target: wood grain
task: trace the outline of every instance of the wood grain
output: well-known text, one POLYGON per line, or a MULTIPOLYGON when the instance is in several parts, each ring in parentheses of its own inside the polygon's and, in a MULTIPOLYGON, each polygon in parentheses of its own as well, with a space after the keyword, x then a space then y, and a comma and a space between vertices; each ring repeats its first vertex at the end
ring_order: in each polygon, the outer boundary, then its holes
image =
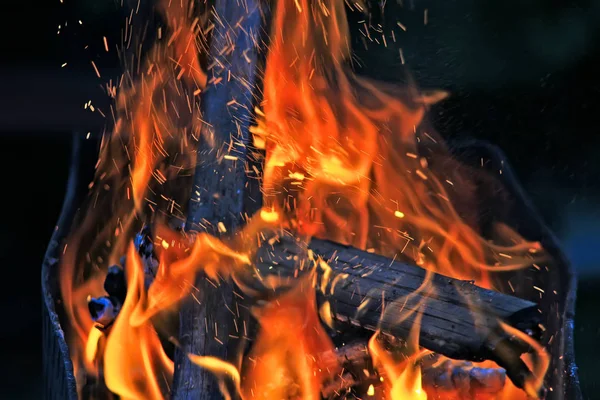
MULTIPOLYGON (((496 350, 499 345, 511 339, 500 329, 498 321, 503 320, 511 325, 536 337, 539 333, 540 314, 535 303, 491 290, 480 288, 472 283, 437 274, 430 273, 419 267, 325 240, 313 239, 307 247, 325 260, 332 270, 324 290, 319 290, 320 303, 329 302, 332 314, 336 320, 361 326, 371 330, 379 329, 384 333, 401 338, 407 338, 417 318, 421 319, 419 331, 419 344, 428 349, 454 359, 477 361, 488 359, 498 360, 496 350)), ((302 267, 302 246, 289 245, 289 241, 281 241, 258 253, 258 271, 269 271, 287 279, 297 275, 296 270, 302 267)), ((519 346, 510 346, 516 354, 520 354, 527 349, 519 346)), ((323 269, 318 268, 319 274, 317 281, 319 285, 325 273, 323 269)))
MULTIPOLYGON (((259 50, 257 46, 262 20, 261 11, 258 2, 253 0, 237 1, 216 1, 213 13, 214 28, 209 49, 209 67, 208 86, 201 98, 204 123, 192 195, 188 209, 187 229, 218 234, 218 224, 231 232, 242 223, 246 183, 245 167, 249 142, 249 129, 254 103, 253 93, 256 81, 256 64, 259 50)), ((235 309, 231 283, 222 281, 217 288, 200 274, 196 280, 194 297, 189 297, 183 304, 180 313, 180 347, 175 356, 175 372, 172 393, 172 399, 214 399, 222 397, 216 378, 206 370, 191 363, 187 354, 208 355, 231 360, 236 346, 230 339, 230 333, 240 336, 233 328, 243 326, 243 321, 235 325, 234 318, 243 318, 230 312, 235 309)))

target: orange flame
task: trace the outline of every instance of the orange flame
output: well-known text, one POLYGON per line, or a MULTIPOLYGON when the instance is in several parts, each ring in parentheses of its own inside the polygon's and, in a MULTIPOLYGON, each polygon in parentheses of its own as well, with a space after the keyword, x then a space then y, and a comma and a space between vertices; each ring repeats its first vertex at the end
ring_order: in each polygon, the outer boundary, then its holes
POLYGON ((369 351, 374 362, 375 366, 382 369, 387 379, 384 380, 387 387, 387 399, 394 400, 412 399, 419 400, 427 400, 428 397, 422 385, 421 374, 421 368, 418 363, 419 359, 428 354, 428 350, 422 350, 418 347, 421 318, 422 314, 418 314, 410 333, 406 344, 405 355, 406 359, 400 362, 398 362, 386 351, 377 339, 379 332, 376 332, 369 341, 369 351))
POLYGON ((110 390, 124 399, 162 399, 163 391, 158 383, 165 380, 169 381, 173 373, 173 362, 166 356, 157 334, 149 319, 141 323, 132 323, 131 319, 136 308, 146 302, 142 265, 134 247, 131 243, 127 254, 128 258, 127 274, 128 288, 126 300, 115 322, 107 341, 104 357, 105 383, 110 390))
MULTIPOLYGON (((206 22, 208 13, 201 18, 192 17, 193 2, 163 1, 160 6, 170 29, 167 37, 160 39, 136 79, 126 75, 117 102, 117 119, 113 134, 103 142, 87 210, 68 242, 61 261, 61 294, 70 327, 71 351, 76 367, 91 376, 103 374, 107 388, 124 399, 162 399, 168 391, 174 367, 163 348, 157 330, 163 312, 177 312, 178 303, 192 291, 196 274, 201 270, 209 280, 232 279, 249 295, 254 289, 241 283, 252 274, 252 262, 265 230, 291 228, 299 235, 315 235, 412 262, 431 271, 462 279, 475 280, 479 286, 493 287, 492 271, 510 271, 527 266, 543 255, 539 244, 525 241, 505 226, 497 226, 494 245, 482 237, 456 204, 474 205, 475 187, 465 177, 465 169, 452 160, 439 138, 425 127, 424 118, 428 105, 445 97, 445 93, 422 94, 416 87, 400 88, 381 84, 355 75, 350 68, 350 36, 343 0, 301 0, 276 2, 264 80, 264 98, 252 131, 255 145, 266 150, 263 172, 263 207, 242 229, 232 233, 218 226, 228 237, 222 240, 203 232, 190 237, 167 229, 167 217, 184 219, 182 206, 190 194, 186 177, 194 165, 201 121, 197 96, 207 85, 198 50, 212 26, 206 22), (106 267, 117 262, 126 251, 127 296, 117 319, 104 338, 94 327, 86 306, 87 296, 102 296, 106 267), (159 263, 156 276, 148 288, 144 281, 144 264, 130 240, 143 223, 152 224, 159 263)), ((206 355, 189 355, 190 360, 220 377, 232 380, 242 399, 298 398, 319 399, 323 383, 339 372, 340 365, 325 356, 335 349, 321 322, 334 327, 328 303, 317 309, 313 276, 298 279, 285 294, 255 310, 260 329, 241 368, 206 355)), ((384 379, 385 394, 389 399, 428 398, 422 384, 419 360, 429 352, 418 347, 419 322, 415 324, 409 338, 406 359, 396 360, 372 336, 368 350, 384 379)), ((528 340, 537 353, 531 364, 534 376, 525 385, 530 396, 540 388, 549 362, 542 347, 528 340)), ((504 398, 524 398, 526 394, 507 384, 504 398)), ((503 324, 504 330, 527 341, 521 333, 503 324)), ((371 386, 366 395, 373 395, 380 389, 371 386)), ((427 279, 419 290, 430 290, 427 279)), ((328 268, 323 262, 315 267, 328 268)))
POLYGON ((505 323, 501 322, 500 325, 507 333, 517 338, 533 348, 533 352, 522 356, 527 359, 525 361, 532 370, 532 374, 526 378, 524 388, 525 392, 532 398, 537 398, 544 383, 544 377, 547 371, 550 362, 548 354, 545 348, 524 333, 510 326, 505 323))
POLYGON ((511 243, 511 246, 490 245, 461 218, 453 206, 450 190, 459 186, 462 199, 471 204, 472 186, 461 175, 459 165, 446 156, 440 156, 438 167, 420 154, 419 146, 426 146, 444 155, 441 141, 421 128, 427 105, 443 96, 423 96, 414 87, 407 90, 382 85, 356 75, 348 68, 350 41, 343 0, 328 2, 299 0, 294 2, 278 2, 272 29, 272 40, 266 65, 264 110, 259 114, 259 124, 253 131, 256 143, 265 145, 267 152, 264 171, 264 195, 266 205, 293 209, 299 225, 305 232, 362 248, 371 248, 381 254, 410 258, 420 266, 428 265, 437 272, 461 279, 476 280, 478 285, 491 287, 488 271, 517 269, 531 263, 530 249, 536 249, 539 244, 524 242, 511 232, 503 230, 499 243, 511 243), (303 177, 301 184, 282 190, 289 178, 298 175, 303 177), (489 265, 488 259, 497 260, 497 265, 489 265), (509 254, 511 258, 504 258, 499 254, 509 254))
POLYGON ((258 321, 261 327, 244 371, 244 383, 242 387, 243 399, 299 398, 309 400, 321 398, 320 390, 323 382, 338 369, 335 359, 326 358, 322 356, 334 350, 332 342, 319 321, 313 288, 311 281, 304 281, 275 302, 269 304, 259 311, 258 321))
POLYGON ((118 264, 120 258, 126 251, 133 232, 151 215, 153 220, 161 220, 154 213, 158 208, 166 210, 174 217, 183 218, 180 205, 185 196, 180 188, 184 173, 193 167, 196 155, 194 143, 199 131, 197 109, 192 93, 206 84, 206 76, 200 68, 196 46, 203 36, 199 22, 190 18, 190 2, 172 2, 165 0, 159 6, 169 22, 173 33, 168 40, 158 41, 149 55, 145 68, 139 68, 135 78, 130 75, 123 75, 115 113, 117 118, 113 134, 102 141, 96 176, 90 187, 87 211, 80 216, 77 228, 68 239, 61 260, 60 291, 69 322, 68 333, 73 361, 77 372, 83 367, 88 375, 99 374, 96 353, 97 334, 87 308, 87 298, 104 296, 103 283, 107 265, 118 264))

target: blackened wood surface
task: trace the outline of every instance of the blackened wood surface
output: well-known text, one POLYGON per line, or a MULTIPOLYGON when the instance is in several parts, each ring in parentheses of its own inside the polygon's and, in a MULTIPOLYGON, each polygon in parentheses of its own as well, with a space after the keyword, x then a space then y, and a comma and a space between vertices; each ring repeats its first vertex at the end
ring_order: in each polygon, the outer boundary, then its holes
POLYGON ((55 303, 59 292, 58 288, 59 268, 59 257, 62 251, 61 244, 71 225, 76 209, 76 195, 80 169, 80 146, 82 138, 74 133, 73 140, 72 156, 67 187, 60 216, 46 252, 42 267, 42 329, 43 339, 42 354, 44 387, 43 392, 44 399, 53 400, 77 400, 77 393, 75 376, 64 331, 61 326, 55 303))
MULTIPOLYGON (((313 239, 309 245, 311 251, 325 259, 333 271, 322 295, 330 303, 332 312, 336 319, 360 325, 372 330, 379 329, 383 332, 401 338, 407 338, 417 316, 421 317, 419 342, 421 346, 452 358, 468 360, 495 359, 494 347, 508 338, 498 330, 498 318, 520 329, 538 333, 540 316, 535 303, 490 290, 483 289, 470 282, 462 281, 433 273, 429 284, 422 287, 427 273, 424 269, 354 248, 323 240, 313 239), (335 278, 345 273, 345 278, 335 278)), ((299 247, 283 241, 259 254, 259 270, 279 273, 291 277, 290 271, 297 268, 302 256, 298 251, 299 247)))
MULTIPOLYGON (((253 96, 256 79, 256 65, 258 54, 258 38, 263 20, 257 0, 236 1, 218 0, 215 5, 212 21, 215 25, 210 45, 208 86, 201 98, 204 123, 201 142, 188 214, 187 229, 218 234, 219 223, 230 233, 241 224, 244 207, 244 193, 246 185, 245 166, 249 141, 249 127, 254 103, 253 96)), ((229 333, 240 334, 232 328, 243 326, 243 322, 235 325, 233 319, 240 317, 229 311, 237 309, 233 304, 232 285, 222 281, 217 288, 200 274, 195 286, 198 290, 184 302, 180 314, 180 347, 176 355, 172 398, 177 399, 213 399, 221 397, 217 380, 210 372, 191 363, 186 354, 209 355, 231 360, 230 349, 235 346, 229 339, 229 333)))

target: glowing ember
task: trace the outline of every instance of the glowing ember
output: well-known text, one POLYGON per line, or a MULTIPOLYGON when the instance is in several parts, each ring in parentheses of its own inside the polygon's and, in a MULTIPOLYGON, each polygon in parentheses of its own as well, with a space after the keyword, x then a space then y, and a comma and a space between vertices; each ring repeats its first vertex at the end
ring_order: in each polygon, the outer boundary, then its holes
MULTIPOLYGON (((262 176, 263 208, 241 229, 230 232, 222 221, 210 228, 223 236, 218 238, 207 233, 185 234, 168 228, 172 220, 183 220, 199 141, 211 142, 211 137, 201 137, 199 103, 203 91, 220 80, 209 82, 201 66, 209 34, 225 17, 217 15, 194 17, 192 3, 163 1, 160 8, 169 24, 135 77, 124 75, 117 101, 117 119, 113 133, 104 139, 86 210, 69 239, 61 261, 61 293, 68 322, 71 353, 80 377, 102 377, 107 388, 124 399, 159 399, 168 397, 175 367, 162 344, 178 333, 168 319, 177 314, 180 300, 195 293, 194 280, 199 271, 216 287, 221 280, 233 279, 252 308, 259 330, 239 365, 203 354, 188 354, 190 361, 215 373, 226 396, 233 390, 243 399, 320 398, 325 384, 343 374, 339 362, 326 356, 336 350, 325 325, 335 328, 328 302, 317 308, 316 293, 330 285, 327 263, 307 257, 298 261, 307 272, 278 280, 254 270, 254 259, 260 246, 284 229, 307 241, 313 235, 406 261, 454 278, 470 280, 485 288, 494 288, 493 272, 517 270, 543 259, 544 253, 537 243, 526 242, 506 226, 495 226, 493 242, 485 240, 456 207, 475 204, 475 191, 464 168, 452 160, 439 138, 426 128, 423 120, 428 106, 446 96, 443 92, 421 93, 415 87, 399 88, 358 77, 350 68, 350 39, 344 1, 295 0, 278 2, 274 10, 262 91, 264 98, 256 113, 257 123, 252 129, 254 146, 266 152, 262 176), (87 308, 87 297, 104 297, 103 282, 108 266, 121 263, 123 253, 128 296, 112 326, 103 333, 96 329, 87 308), (153 251, 159 262, 148 283, 145 262, 131 239, 145 225, 153 227, 153 251), (323 269, 324 280, 317 283, 311 269, 323 269), (271 297, 257 291, 257 285, 271 289, 271 297)), ((419 347, 417 321, 404 349, 388 352, 373 335, 368 348, 380 379, 363 387, 361 395, 397 400, 431 398, 432 388, 423 387, 421 362, 430 352, 419 347)), ((502 329, 530 345, 536 352, 527 361, 533 372, 522 391, 507 382, 499 398, 514 399, 538 396, 549 361, 544 349, 521 332, 503 323, 502 329)), ((221 163, 242 163, 238 156, 223 155, 221 163)), ((460 397, 456 392, 446 394, 448 399, 460 397)), ((426 280, 420 290, 430 290, 426 280)), ((222 107, 236 106, 235 99, 222 107)), ((408 311, 396 318, 408 318, 408 311)))

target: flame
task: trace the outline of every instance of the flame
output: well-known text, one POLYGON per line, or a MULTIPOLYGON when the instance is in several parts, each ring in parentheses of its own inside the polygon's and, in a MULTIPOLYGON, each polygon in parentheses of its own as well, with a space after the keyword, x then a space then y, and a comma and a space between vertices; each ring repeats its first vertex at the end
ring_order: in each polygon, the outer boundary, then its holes
POLYGON ((429 351, 420 349, 418 345, 419 341, 419 332, 422 314, 418 314, 409 334, 406 344, 406 348, 404 352, 405 360, 401 362, 397 362, 385 349, 377 339, 380 333, 376 332, 369 341, 369 351, 373 360, 375 365, 380 368, 387 378, 384 381, 386 385, 387 399, 394 400, 414 399, 417 400, 427 400, 428 397, 422 385, 421 367, 418 363, 419 359, 430 353, 429 351))
POLYGON ((165 377, 172 376, 174 367, 172 361, 166 356, 157 334, 149 319, 141 323, 132 323, 131 319, 136 307, 146 301, 144 286, 142 263, 132 243, 127 253, 128 259, 127 277, 128 285, 127 297, 108 337, 104 357, 104 372, 106 385, 114 393, 125 399, 163 399, 162 392, 159 384, 165 377))
POLYGON ((293 209, 298 224, 305 232, 362 248, 370 248, 379 254, 406 257, 423 266, 428 265, 437 272, 460 279, 473 280, 480 286, 492 287, 489 271, 518 269, 532 262, 529 249, 537 248, 539 244, 526 242, 499 226, 499 243, 512 243, 507 246, 491 245, 463 220, 453 205, 449 189, 460 187, 461 198, 472 205, 473 187, 461 175, 461 165, 442 155, 437 166, 420 154, 420 146, 427 146, 443 155, 445 150, 433 133, 425 131, 424 116, 428 105, 443 95, 424 96, 415 88, 401 89, 383 85, 355 75, 348 66, 350 54, 350 38, 343 0, 328 2, 299 0, 294 3, 277 2, 264 81, 265 98, 254 136, 267 150, 264 171, 264 201, 268 206, 293 209), (288 176, 303 176, 302 185, 283 190, 288 176), (488 264, 490 259, 498 261, 493 265, 488 264), (508 254, 511 258, 504 258, 499 254, 508 254))
POLYGON ((526 360, 524 360, 532 370, 532 374, 526 378, 524 389, 527 394, 532 398, 537 398, 544 383, 544 377, 547 371, 550 362, 548 354, 545 348, 524 333, 503 322, 500 322, 500 326, 509 334, 517 338, 528 345, 533 349, 533 353, 530 353, 523 356, 526 360))
MULTIPOLYGON (((216 357, 206 356, 200 356, 192 354, 187 355, 191 361, 195 364, 210 371, 218 377, 228 377, 234 381, 236 390, 239 394, 240 390, 240 384, 241 378, 238 369, 233 365, 216 357)), ((232 397, 229 393, 226 385, 225 385, 223 380, 219 380, 221 393, 225 396, 225 400, 228 400, 232 397)))
MULTIPOLYGON (((82 214, 75 229, 68 239, 61 258, 60 291, 69 323, 67 331, 76 372, 84 368, 86 374, 98 376, 102 367, 96 352, 97 334, 87 308, 87 298, 105 296, 103 288, 106 266, 120 263, 121 256, 126 253, 132 235, 146 219, 158 209, 166 209, 172 217, 183 218, 180 204, 185 200, 180 186, 186 172, 193 167, 195 160, 194 144, 199 132, 197 109, 192 93, 206 85, 206 76, 200 67, 196 45, 203 40, 202 25, 198 20, 190 18, 190 2, 171 2, 166 0, 159 3, 159 8, 169 22, 172 33, 169 39, 157 42, 149 54, 145 64, 132 69, 132 74, 125 74, 119 82, 120 90, 113 115, 117 118, 112 134, 103 138, 100 154, 86 207, 88 212, 82 214)), ((145 342, 147 346, 161 345, 155 342, 145 342)), ((114 87, 108 93, 115 93, 114 87)))
MULTIPOLYGON (((447 95, 443 92, 423 93, 413 86, 401 89, 357 76, 350 67, 350 38, 344 1, 297 0, 276 2, 263 84, 264 98, 251 131, 255 146, 266 151, 263 170, 263 208, 240 229, 230 232, 222 222, 214 226, 224 237, 176 232, 168 227, 170 219, 185 220, 184 205, 189 197, 190 177, 197 155, 198 141, 202 139, 198 96, 208 84, 200 63, 211 26, 208 11, 195 19, 193 1, 163 1, 159 8, 167 22, 166 32, 134 75, 124 75, 117 100, 115 129, 103 142, 86 210, 67 242, 61 260, 61 294, 68 323, 71 354, 78 372, 103 378, 109 390, 124 399, 164 399, 170 388, 174 366, 160 342, 176 331, 164 321, 177 312, 180 301, 194 291, 195 276, 200 272, 213 283, 230 278, 251 299, 258 293, 247 280, 257 275, 269 289, 281 289, 280 282, 255 272, 253 262, 267 231, 291 230, 301 237, 318 236, 417 264, 430 271, 420 290, 432 290, 428 283, 432 272, 476 282, 480 286, 494 288, 493 273, 524 268, 545 256, 538 243, 525 241, 503 224, 495 227, 493 243, 482 237, 465 215, 475 202, 475 189, 462 166, 452 159, 439 138, 428 128, 424 117, 429 106, 447 95), (87 309, 87 298, 105 295, 103 285, 107 266, 119 263, 126 252, 127 297, 114 324, 104 334, 95 328, 87 309), (158 265, 151 284, 145 282, 146 264, 130 240, 143 224, 151 225, 158 265)), ((296 398, 319 399, 324 384, 340 372, 340 364, 328 356, 335 348, 323 325, 335 327, 329 302, 317 307, 315 291, 327 289, 332 269, 322 260, 312 260, 314 269, 322 268, 323 281, 316 282, 314 271, 301 275, 281 294, 252 309, 260 328, 249 352, 238 366, 204 354, 189 354, 189 360, 219 376, 223 395, 245 399, 296 398), (231 380, 237 393, 229 393, 225 380, 231 380)), ((421 361, 429 352, 419 347, 420 311, 412 310, 417 316, 401 360, 382 347, 374 334, 369 342, 369 351, 384 383, 369 386, 365 394, 393 399, 428 399, 428 393, 422 382, 421 361)), ((529 344, 537 355, 528 361, 534 373, 521 391, 508 383, 500 398, 517 399, 538 393, 548 366, 548 358, 543 348, 504 323, 504 330, 529 344)), ((332 293, 342 274, 331 281, 332 293)), ((403 319, 411 316, 407 310, 396 318, 403 319)))
POLYGON ((258 320, 261 327, 252 351, 247 360, 248 365, 245 371, 242 392, 244 399, 300 398, 308 400, 321 398, 320 391, 323 382, 337 370, 336 361, 321 357, 334 349, 332 342, 322 326, 317 313, 314 294, 311 282, 303 282, 288 293, 259 311, 258 320))

